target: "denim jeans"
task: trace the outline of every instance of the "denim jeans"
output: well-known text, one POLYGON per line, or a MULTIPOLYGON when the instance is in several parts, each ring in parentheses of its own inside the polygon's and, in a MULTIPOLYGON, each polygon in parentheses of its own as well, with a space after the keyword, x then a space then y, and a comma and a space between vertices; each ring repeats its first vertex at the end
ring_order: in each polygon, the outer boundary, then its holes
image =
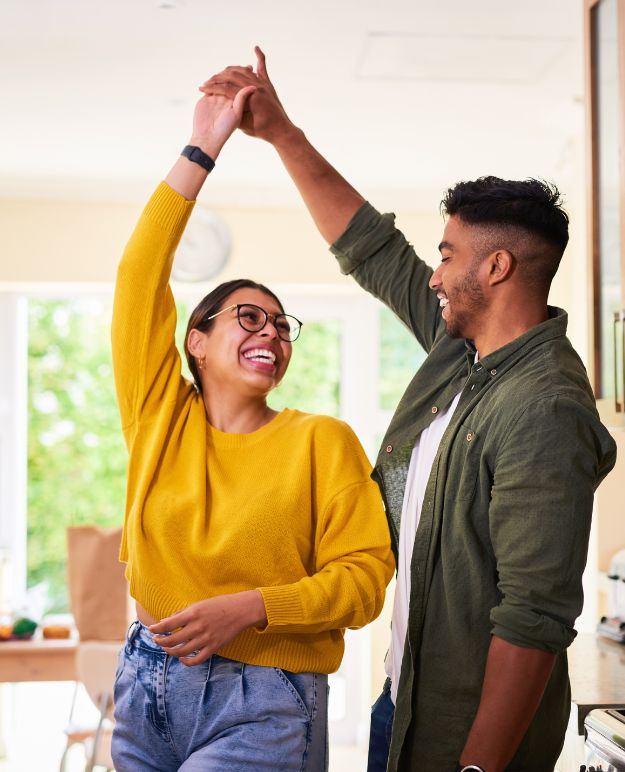
POLYGON ((295 674, 278 668, 249 665, 214 655, 201 665, 185 666, 175 657, 168 656, 153 640, 147 628, 137 621, 131 627, 125 644, 120 653, 114 691, 115 713, 112 754, 116 772, 208 772, 222 770, 321 772, 327 771, 327 675, 310 673, 295 674))
POLYGON ((390 689, 390 679, 386 679, 382 692, 372 707, 371 714, 371 719, 368 764, 367 772, 386 772, 388 760, 394 714, 394 705, 391 698, 390 689))

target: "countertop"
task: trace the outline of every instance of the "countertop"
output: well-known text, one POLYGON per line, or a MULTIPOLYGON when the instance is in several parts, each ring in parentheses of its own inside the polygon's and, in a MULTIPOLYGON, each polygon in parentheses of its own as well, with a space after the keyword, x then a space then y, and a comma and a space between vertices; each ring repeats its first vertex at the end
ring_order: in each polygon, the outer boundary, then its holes
POLYGON ((595 708, 625 708, 625 645, 591 633, 578 634, 568 651, 569 674, 571 685, 573 708, 577 708, 577 721, 579 734, 583 734, 583 725, 586 715, 595 708))

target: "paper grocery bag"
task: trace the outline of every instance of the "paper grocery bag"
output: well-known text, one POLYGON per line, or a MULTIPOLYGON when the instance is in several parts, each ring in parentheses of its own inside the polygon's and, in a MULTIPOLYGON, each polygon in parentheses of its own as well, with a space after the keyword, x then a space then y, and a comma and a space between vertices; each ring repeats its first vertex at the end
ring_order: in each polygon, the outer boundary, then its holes
POLYGON ((81 640, 110 640, 119 641, 125 639, 130 617, 130 599, 127 582, 124 575, 124 564, 119 562, 121 528, 103 528, 92 526, 78 526, 67 528, 68 558, 68 582, 70 605, 81 640))

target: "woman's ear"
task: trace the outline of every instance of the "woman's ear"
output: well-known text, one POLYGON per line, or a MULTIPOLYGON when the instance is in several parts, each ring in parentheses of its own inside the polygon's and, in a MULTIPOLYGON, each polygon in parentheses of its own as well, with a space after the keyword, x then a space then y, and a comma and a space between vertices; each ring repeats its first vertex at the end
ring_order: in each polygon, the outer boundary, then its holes
POLYGON ((203 344, 206 334, 194 328, 189 333, 187 337, 187 349, 191 355, 198 358, 204 355, 203 344))

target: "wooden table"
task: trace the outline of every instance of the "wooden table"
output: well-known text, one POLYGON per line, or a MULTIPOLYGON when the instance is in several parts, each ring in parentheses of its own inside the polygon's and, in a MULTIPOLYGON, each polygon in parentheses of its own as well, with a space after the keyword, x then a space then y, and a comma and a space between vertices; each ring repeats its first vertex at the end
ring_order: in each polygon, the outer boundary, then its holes
POLYGON ((75 656, 77 645, 77 639, 56 640, 36 638, 28 641, 6 641, 0 642, 0 682, 45 681, 68 681, 77 680, 75 665, 75 656))

